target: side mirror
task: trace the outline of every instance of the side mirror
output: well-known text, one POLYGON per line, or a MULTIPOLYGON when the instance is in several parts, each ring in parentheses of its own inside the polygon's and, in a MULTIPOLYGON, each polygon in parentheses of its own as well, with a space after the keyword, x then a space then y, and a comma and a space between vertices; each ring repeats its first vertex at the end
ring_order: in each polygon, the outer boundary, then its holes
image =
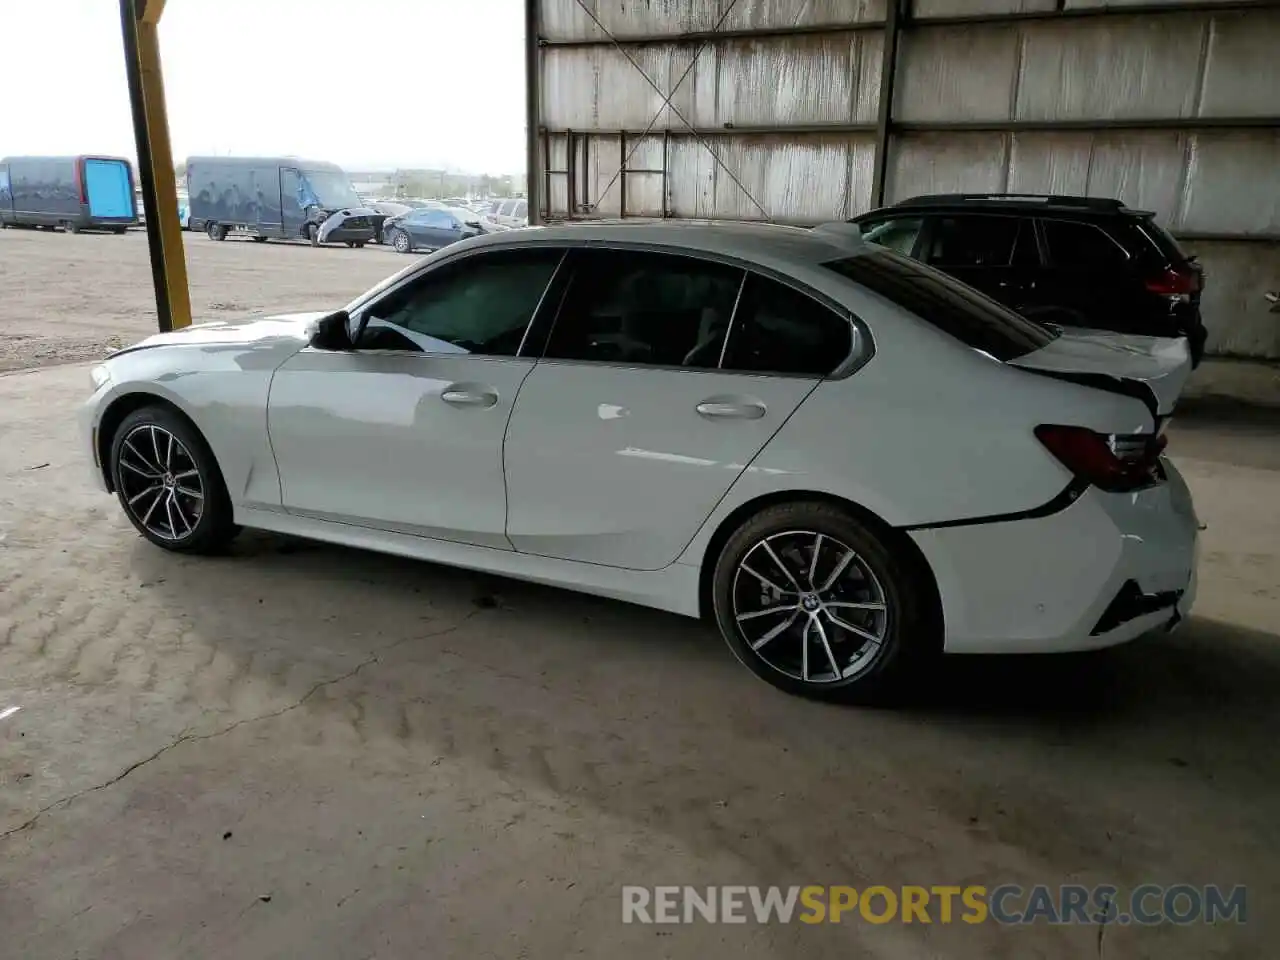
POLYGON ((344 309, 323 317, 319 322, 310 344, 317 349, 335 351, 348 351, 354 347, 354 341, 350 315, 344 309))

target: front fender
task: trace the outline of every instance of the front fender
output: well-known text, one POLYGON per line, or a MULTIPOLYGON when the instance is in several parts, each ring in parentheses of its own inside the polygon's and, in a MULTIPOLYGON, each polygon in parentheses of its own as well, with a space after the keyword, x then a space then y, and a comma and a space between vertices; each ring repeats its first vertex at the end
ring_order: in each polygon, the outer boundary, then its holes
POLYGON ((288 357, 267 356, 275 352, 250 345, 237 344, 143 349, 113 358, 106 364, 111 379, 94 398, 87 425, 99 444, 110 444, 109 436, 126 413, 142 404, 149 397, 172 406, 192 422, 208 444, 222 472, 233 506, 279 510, 281 499, 279 479, 268 436, 266 412, 271 380, 278 365, 288 357))

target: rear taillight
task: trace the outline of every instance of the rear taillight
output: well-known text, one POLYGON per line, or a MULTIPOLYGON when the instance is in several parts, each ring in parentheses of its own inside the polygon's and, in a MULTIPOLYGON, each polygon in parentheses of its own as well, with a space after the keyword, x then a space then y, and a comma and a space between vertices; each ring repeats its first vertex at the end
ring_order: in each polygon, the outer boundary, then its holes
POLYGON ((1159 460, 1167 442, 1163 434, 1105 435, 1082 427, 1057 425, 1041 425, 1035 429, 1036 437, 1075 477, 1108 492, 1127 492, 1149 485, 1161 479, 1159 460))
POLYGON ((1179 299, 1188 298, 1201 290, 1200 273, 1188 263, 1168 266, 1157 275, 1146 280, 1146 287, 1149 292, 1162 296, 1179 299))

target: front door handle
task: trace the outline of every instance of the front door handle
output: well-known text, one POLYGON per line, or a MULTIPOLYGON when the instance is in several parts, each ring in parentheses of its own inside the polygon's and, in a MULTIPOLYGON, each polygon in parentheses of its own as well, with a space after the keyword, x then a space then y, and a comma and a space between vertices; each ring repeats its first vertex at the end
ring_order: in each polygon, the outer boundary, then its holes
POLYGON ((476 407, 485 408, 494 406, 499 398, 495 392, 483 388, 465 387, 458 385, 452 385, 444 389, 440 396, 443 401, 457 407, 476 407))
POLYGON ((764 404, 754 401, 733 401, 712 399, 699 403, 696 408, 697 412, 703 417, 715 419, 760 419, 765 415, 766 411, 764 404))

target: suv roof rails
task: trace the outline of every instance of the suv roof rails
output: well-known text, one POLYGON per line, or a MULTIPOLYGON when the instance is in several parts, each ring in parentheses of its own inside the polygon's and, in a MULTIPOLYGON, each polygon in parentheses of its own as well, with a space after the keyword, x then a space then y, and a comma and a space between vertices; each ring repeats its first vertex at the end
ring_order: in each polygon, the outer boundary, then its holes
POLYGON ((952 193, 916 196, 894 203, 895 207, 927 206, 948 203, 983 202, 1006 202, 1059 207, 1071 207, 1094 210, 1101 212, 1116 212, 1126 209, 1122 200, 1111 198, 1044 194, 986 193, 952 193))

